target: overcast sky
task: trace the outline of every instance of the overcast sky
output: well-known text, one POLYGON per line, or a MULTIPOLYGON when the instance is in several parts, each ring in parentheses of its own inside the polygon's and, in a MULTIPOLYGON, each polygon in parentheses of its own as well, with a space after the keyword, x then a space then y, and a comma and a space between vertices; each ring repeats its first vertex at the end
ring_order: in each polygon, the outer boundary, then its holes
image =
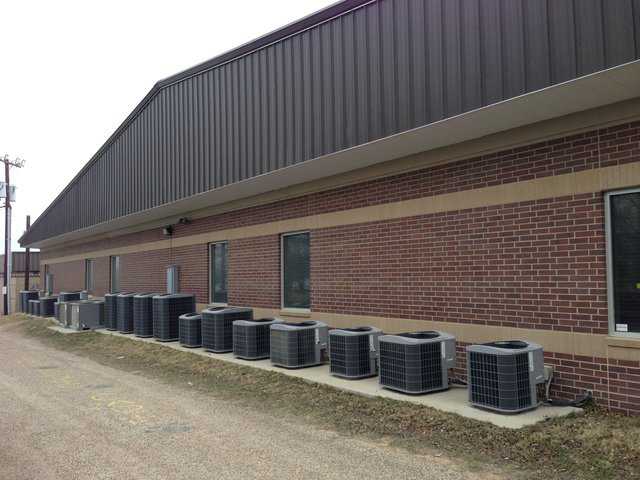
MULTIPOLYGON (((33 222, 111 134, 157 81, 219 54, 335 2, 319 0, 266 0, 220 1, 173 0, 43 1, 0 0, 0 153, 26 158, 25 168, 11 170, 11 183, 18 186, 17 200, 13 205, 12 246, 18 248, 17 240, 25 229, 25 216, 30 213, 33 222)), ((0 226, 4 235, 4 210, 0 226)), ((0 244, 3 251, 3 234, 0 244)))

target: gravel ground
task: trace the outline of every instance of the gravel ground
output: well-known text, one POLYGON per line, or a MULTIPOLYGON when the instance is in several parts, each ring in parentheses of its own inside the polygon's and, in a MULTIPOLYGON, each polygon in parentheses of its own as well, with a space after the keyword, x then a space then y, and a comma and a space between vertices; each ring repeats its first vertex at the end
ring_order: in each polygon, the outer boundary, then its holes
POLYGON ((343 436, 287 418, 277 418, 198 393, 104 366, 87 359, 47 347, 10 329, 0 327, 0 477, 4 480, 25 479, 212 479, 336 479, 340 478, 419 479, 487 479, 487 475, 465 471, 464 466, 445 457, 416 455, 380 444, 343 436))

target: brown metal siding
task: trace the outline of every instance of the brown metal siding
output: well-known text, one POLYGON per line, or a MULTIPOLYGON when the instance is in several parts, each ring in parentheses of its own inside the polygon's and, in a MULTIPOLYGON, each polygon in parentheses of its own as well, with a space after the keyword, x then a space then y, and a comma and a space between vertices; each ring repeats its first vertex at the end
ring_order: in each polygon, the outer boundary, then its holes
MULTIPOLYGON (((25 272, 26 262, 26 257, 25 252, 12 252, 12 273, 16 273, 25 272)), ((30 272, 39 272, 40 268, 40 252, 36 251, 37 252, 30 252, 30 272)), ((4 255, 0 255, 0 274, 4 274, 4 255)))
POLYGON ((89 226, 169 202, 448 117, 622 63, 636 59, 640 51, 640 0, 380 0, 363 6, 212 68, 163 86, 110 144, 102 149, 92 163, 34 224, 22 241, 28 243, 89 226))

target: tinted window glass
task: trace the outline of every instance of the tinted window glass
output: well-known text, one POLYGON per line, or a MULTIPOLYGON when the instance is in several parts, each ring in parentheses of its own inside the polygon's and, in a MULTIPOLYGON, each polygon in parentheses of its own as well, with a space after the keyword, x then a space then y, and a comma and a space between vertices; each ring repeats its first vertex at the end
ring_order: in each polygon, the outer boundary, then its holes
POLYGON ((215 303, 227 303, 228 299, 227 290, 227 243, 219 243, 211 245, 210 256, 210 264, 211 280, 210 291, 211 301, 215 303))
POLYGON ((610 196, 611 243, 612 265, 615 330, 621 332, 635 332, 640 333, 640 193, 614 195, 610 196))
POLYGON ((119 283, 119 256, 112 256, 110 260, 111 260, 111 265, 110 269, 111 273, 111 292, 117 292, 120 290, 119 283))
POLYGON ((282 237, 283 267, 283 307, 288 308, 310 308, 310 270, 309 247, 309 233, 300 233, 302 234, 287 235, 282 237))
POLYGON ((85 290, 92 292, 94 288, 94 261, 88 258, 85 262, 85 290))

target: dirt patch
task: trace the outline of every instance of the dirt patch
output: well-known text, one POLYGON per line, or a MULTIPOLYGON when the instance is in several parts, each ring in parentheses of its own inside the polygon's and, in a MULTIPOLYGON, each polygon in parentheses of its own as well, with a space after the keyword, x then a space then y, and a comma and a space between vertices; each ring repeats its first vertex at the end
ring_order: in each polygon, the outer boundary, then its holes
POLYGON ((345 434, 356 435, 418 453, 441 453, 451 458, 459 458, 484 471, 507 468, 514 477, 572 479, 640 479, 640 418, 617 415, 595 408, 588 408, 584 415, 551 420, 519 430, 509 430, 418 405, 381 398, 366 398, 321 385, 313 384, 275 372, 268 372, 201 357, 151 344, 95 333, 64 335, 47 329, 45 320, 16 315, 0 320, 7 328, 19 330, 48 344, 123 370, 182 385, 262 411, 268 410, 276 415, 285 415, 345 434))

